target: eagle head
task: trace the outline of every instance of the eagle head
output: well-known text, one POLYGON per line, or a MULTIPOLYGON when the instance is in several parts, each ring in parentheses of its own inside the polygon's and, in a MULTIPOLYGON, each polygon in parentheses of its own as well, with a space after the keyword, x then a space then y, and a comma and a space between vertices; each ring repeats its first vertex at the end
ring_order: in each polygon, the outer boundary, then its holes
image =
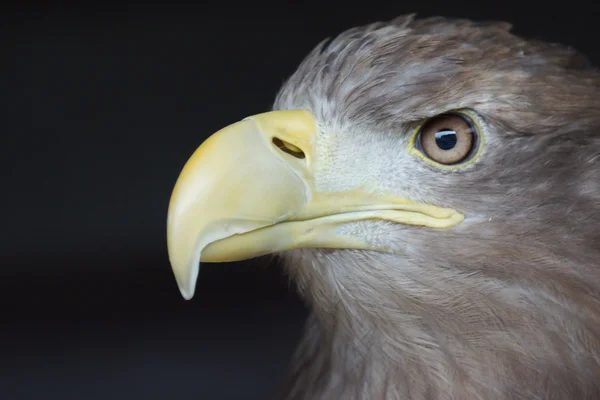
POLYGON ((600 74, 575 49, 522 39, 510 33, 510 24, 498 22, 483 23, 442 18, 415 19, 412 15, 352 29, 316 46, 278 92, 272 111, 246 118, 215 133, 200 146, 186 164, 174 188, 168 214, 168 251, 182 296, 192 298, 200 262, 228 262, 277 253, 312 310, 303 339, 293 359, 284 393, 287 398, 443 399, 585 399, 600 395, 600 74))

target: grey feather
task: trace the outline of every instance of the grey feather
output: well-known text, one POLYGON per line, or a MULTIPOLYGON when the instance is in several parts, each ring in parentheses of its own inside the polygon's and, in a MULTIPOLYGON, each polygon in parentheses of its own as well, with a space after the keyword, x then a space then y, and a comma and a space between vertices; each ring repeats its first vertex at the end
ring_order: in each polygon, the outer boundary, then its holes
POLYGON ((336 154, 319 173, 319 183, 326 189, 350 180, 356 183, 378 180, 382 189, 403 191, 418 200, 463 211, 468 219, 454 228, 442 230, 371 221, 350 224, 344 228, 373 241, 386 241, 398 254, 346 250, 302 249, 282 253, 289 274, 313 309, 304 337, 290 365, 290 374, 281 395, 287 399, 600 399, 600 73, 572 48, 553 44, 526 41, 511 34, 509 24, 498 22, 482 23, 441 18, 417 19, 411 15, 350 30, 313 50, 277 94, 274 109, 305 107, 316 115, 325 133, 319 140, 336 154), (478 161, 464 170, 447 172, 424 163, 416 164, 404 154, 409 134, 423 118, 461 107, 475 112, 486 130, 486 148, 478 161))

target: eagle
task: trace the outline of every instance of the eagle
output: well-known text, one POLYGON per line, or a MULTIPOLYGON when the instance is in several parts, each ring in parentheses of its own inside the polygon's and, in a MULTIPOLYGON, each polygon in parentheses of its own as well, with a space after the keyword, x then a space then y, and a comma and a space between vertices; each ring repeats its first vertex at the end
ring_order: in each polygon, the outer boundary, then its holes
POLYGON ((184 299, 193 297, 201 263, 231 262, 275 254, 311 311, 280 393, 282 399, 412 399, 600 399, 600 73, 581 52, 561 44, 525 39, 513 33, 511 23, 442 17, 418 18, 413 14, 349 29, 316 45, 277 92, 272 110, 241 119, 213 134, 198 147, 184 165, 171 194, 167 218, 167 243, 170 263, 184 299))

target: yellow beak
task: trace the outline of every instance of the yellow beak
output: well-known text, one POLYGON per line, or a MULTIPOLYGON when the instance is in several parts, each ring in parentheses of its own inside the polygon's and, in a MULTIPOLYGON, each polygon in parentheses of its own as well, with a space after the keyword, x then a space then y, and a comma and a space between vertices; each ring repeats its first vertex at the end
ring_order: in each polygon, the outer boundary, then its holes
POLYGON ((312 114, 304 110, 284 110, 255 115, 227 127, 209 137, 195 152, 183 168, 172 194, 168 212, 167 235, 169 258, 180 290, 184 299, 192 299, 201 262, 218 262, 237 261, 296 248, 346 248, 387 251, 354 237, 345 235, 337 229, 342 223, 370 219, 383 219, 400 223, 442 228, 452 226, 462 221, 464 217, 454 210, 413 202, 404 197, 376 194, 364 187, 342 192, 323 191, 316 187, 314 177, 317 166, 316 152, 319 128, 312 114))

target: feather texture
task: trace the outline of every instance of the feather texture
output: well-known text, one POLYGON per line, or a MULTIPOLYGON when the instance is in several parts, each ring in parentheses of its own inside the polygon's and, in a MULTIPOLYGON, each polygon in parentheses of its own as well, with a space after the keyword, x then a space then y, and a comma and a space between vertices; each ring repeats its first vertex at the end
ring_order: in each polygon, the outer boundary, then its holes
POLYGON ((315 47, 278 93, 274 109, 303 107, 312 110, 322 126, 322 157, 318 180, 323 191, 348 182, 377 181, 383 189, 396 189, 418 200, 462 210, 468 218, 452 229, 440 230, 375 221, 356 222, 342 228, 353 234, 372 241, 385 241, 397 254, 349 250, 299 249, 281 254, 291 277, 313 310, 306 326, 306 332, 291 363, 289 377, 280 396, 286 399, 464 399, 600 399, 600 74, 577 51, 565 46, 523 40, 510 33, 510 24, 499 22, 480 23, 442 18, 417 19, 412 15, 353 29, 315 47), (418 121, 454 108, 469 108, 478 114, 486 131, 486 148, 479 161, 465 170, 449 172, 414 163, 405 153, 409 133, 418 121))

